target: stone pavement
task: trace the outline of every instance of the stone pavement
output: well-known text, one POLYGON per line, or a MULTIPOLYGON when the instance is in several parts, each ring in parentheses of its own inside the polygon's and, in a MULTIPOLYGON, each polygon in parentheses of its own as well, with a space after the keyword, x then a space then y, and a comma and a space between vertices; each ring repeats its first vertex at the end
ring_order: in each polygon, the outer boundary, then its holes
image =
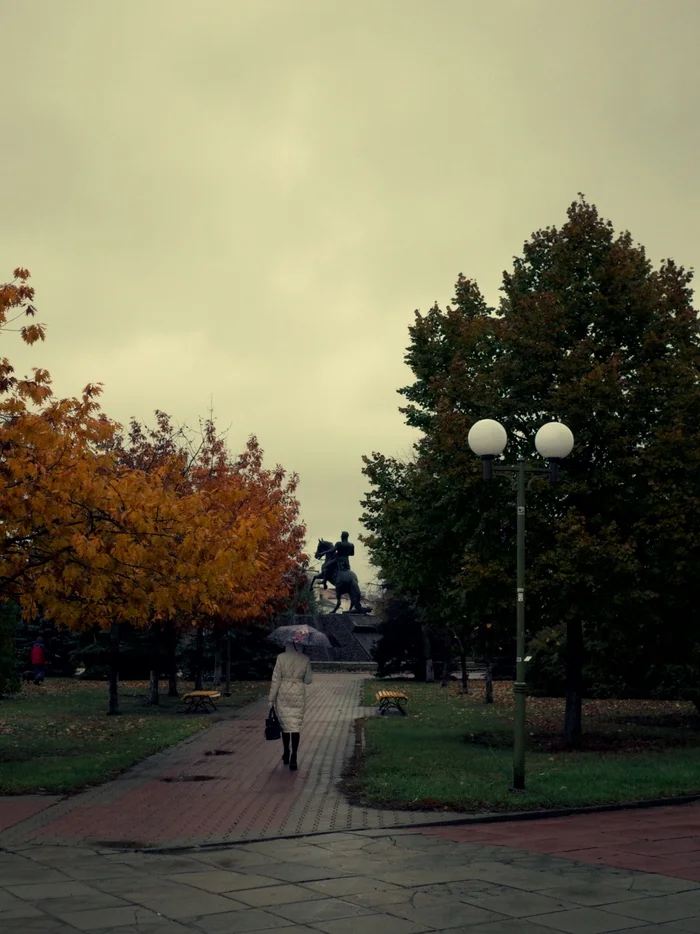
POLYGON ((267 934, 417 934, 446 931, 479 934, 599 934, 622 931, 632 934, 691 934, 700 931, 700 883, 627 870, 593 866, 563 858, 490 845, 455 843, 414 831, 371 830, 241 844, 174 855, 31 844, 0 853, 0 930, 20 934, 267 934))
POLYGON ((235 717, 215 723, 210 729, 152 757, 108 783, 62 799, 33 796, 0 799, 0 847, 36 842, 52 844, 126 844, 135 848, 190 846, 330 831, 411 826, 459 818, 461 814, 372 810, 350 806, 336 785, 355 746, 355 719, 377 711, 361 707, 361 690, 366 674, 316 673, 308 694, 308 708, 300 745, 299 772, 293 773, 281 764, 281 743, 265 742, 263 734, 267 705, 264 699, 241 710, 235 717))
POLYGON ((654 873, 700 882, 700 802, 687 805, 583 814, 523 821, 509 821, 426 829, 424 833, 455 842, 514 847, 534 853, 550 854, 582 862, 654 873))

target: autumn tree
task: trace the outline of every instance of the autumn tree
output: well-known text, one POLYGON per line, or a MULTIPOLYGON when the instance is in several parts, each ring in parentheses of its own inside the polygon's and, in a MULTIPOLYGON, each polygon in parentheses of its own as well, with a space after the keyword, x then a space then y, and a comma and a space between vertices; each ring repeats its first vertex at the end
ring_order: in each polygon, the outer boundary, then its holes
MULTIPOLYGON (((216 617, 234 592, 254 607, 260 602, 252 594, 274 548, 269 532, 283 528, 285 503, 264 502, 264 497, 240 483, 215 486, 182 481, 183 458, 176 448, 160 451, 157 465, 120 460, 116 426, 98 408, 99 386, 87 386, 80 399, 52 400, 48 374, 35 369, 34 380, 17 380, 7 359, 0 364, 6 397, 0 404, 0 509, 5 533, 0 544, 0 585, 6 596, 17 596, 26 616, 39 612, 74 630, 99 626, 110 630, 115 650, 121 621, 140 627, 156 626, 179 615, 216 617)), ((23 284, 3 287, 1 323, 5 323, 10 309, 19 308, 33 316, 33 291, 23 284)), ((118 713, 115 666, 110 681, 110 713, 118 713)), ((44 337, 40 325, 21 331, 27 343, 44 337)), ((29 274, 17 269, 15 277, 24 283, 29 274)))
POLYGON ((295 496, 299 478, 296 474, 288 476, 281 464, 270 470, 263 466, 263 451, 254 435, 249 439, 243 452, 234 458, 230 453, 226 441, 218 432, 214 420, 210 417, 203 426, 202 439, 191 471, 192 481, 196 489, 209 492, 214 508, 226 511, 229 491, 238 491, 235 509, 242 521, 261 520, 265 530, 261 537, 250 584, 233 582, 215 617, 201 618, 198 622, 200 634, 205 625, 213 626, 228 646, 230 660, 230 641, 227 637, 231 626, 268 621, 288 604, 308 559, 303 550, 306 529, 299 519, 300 504, 295 496))
POLYGON ((700 662, 692 587, 700 566, 698 474, 700 457, 697 313, 692 307, 691 274, 667 259, 655 270, 627 232, 617 235, 583 196, 569 208, 566 224, 535 232, 504 278, 500 308, 488 308, 474 282, 459 275, 453 307, 416 315, 406 359, 414 374, 414 383, 400 391, 410 403, 402 410, 408 424, 421 431, 414 465, 404 466, 375 453, 364 468, 373 488, 365 501, 366 540, 381 570, 410 588, 418 576, 434 578, 443 595, 434 598, 427 584, 421 595, 442 616, 450 604, 473 621, 493 618, 498 642, 506 638, 504 613, 513 599, 514 541, 509 529, 515 497, 501 477, 486 485, 466 439, 470 426, 481 417, 497 418, 508 430, 507 460, 533 457, 534 432, 546 421, 561 420, 572 428, 576 442, 561 486, 534 481, 528 493, 527 559, 528 633, 564 623, 567 647, 566 744, 573 749, 581 745, 582 669, 586 644, 606 647, 628 691, 675 691, 697 698, 700 662))

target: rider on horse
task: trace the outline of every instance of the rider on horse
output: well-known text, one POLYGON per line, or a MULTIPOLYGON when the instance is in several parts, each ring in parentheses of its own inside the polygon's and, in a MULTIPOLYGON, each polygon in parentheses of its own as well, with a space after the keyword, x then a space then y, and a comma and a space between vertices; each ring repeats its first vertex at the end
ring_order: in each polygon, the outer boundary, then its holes
POLYGON ((345 531, 341 533, 341 541, 337 542, 333 548, 326 553, 324 563, 321 570, 324 588, 326 590, 330 567, 335 564, 338 572, 351 571, 349 560, 350 556, 354 556, 354 545, 348 541, 349 537, 349 533, 345 531))

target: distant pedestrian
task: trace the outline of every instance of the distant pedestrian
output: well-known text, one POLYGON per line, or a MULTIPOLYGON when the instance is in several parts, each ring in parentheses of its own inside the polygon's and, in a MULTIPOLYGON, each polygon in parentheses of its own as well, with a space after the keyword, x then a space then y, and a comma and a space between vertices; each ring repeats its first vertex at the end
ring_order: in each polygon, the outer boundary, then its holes
POLYGON ((34 643, 31 650, 31 663, 33 667, 34 675, 34 683, 39 684, 43 683, 45 675, 46 654, 42 637, 38 637, 34 643))
POLYGON ((300 736, 306 705, 306 686, 312 683, 312 675, 310 659, 304 652, 302 646, 290 640, 285 646, 285 651, 278 655, 273 673, 269 702, 274 708, 281 727, 284 753, 282 762, 293 771, 298 769, 297 758, 300 736))

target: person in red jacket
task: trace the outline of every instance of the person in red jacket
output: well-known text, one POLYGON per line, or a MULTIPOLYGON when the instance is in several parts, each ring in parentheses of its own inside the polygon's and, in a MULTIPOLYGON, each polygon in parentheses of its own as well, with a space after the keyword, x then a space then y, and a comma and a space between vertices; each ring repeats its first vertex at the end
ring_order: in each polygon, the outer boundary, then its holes
POLYGON ((39 684, 43 682, 45 675, 45 671, 46 655, 42 637, 38 637, 32 647, 31 652, 31 661, 34 672, 34 683, 39 684))

